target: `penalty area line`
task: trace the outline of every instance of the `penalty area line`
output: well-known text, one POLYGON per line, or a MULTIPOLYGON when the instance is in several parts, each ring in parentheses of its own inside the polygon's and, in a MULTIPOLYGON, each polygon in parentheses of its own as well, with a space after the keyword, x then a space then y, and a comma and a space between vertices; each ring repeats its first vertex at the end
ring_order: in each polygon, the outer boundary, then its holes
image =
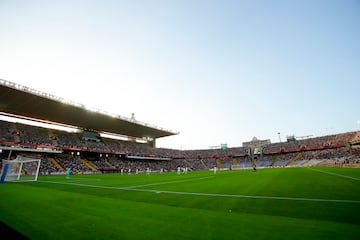
POLYGON ((178 195, 206 196, 211 197, 239 198, 258 199, 280 200, 299 201, 323 202, 346 203, 355 203, 359 204, 360 200, 333 199, 310 198, 290 197, 267 196, 255 195, 248 195, 228 194, 206 193, 192 192, 188 192, 168 191, 164 190, 144 189, 140 189, 124 187, 118 187, 104 186, 94 185, 75 183, 57 182, 53 181, 38 181, 40 182, 56 184, 65 185, 71 185, 75 186, 92 188, 107 189, 122 190, 126 191, 147 192, 152 192, 158 194, 162 193, 178 195))

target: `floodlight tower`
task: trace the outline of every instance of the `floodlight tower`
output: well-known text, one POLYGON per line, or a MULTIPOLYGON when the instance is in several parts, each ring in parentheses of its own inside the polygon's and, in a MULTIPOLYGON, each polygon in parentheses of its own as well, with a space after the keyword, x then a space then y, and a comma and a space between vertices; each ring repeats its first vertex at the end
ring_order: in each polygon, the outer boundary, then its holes
POLYGON ((132 115, 130 119, 133 123, 134 122, 136 121, 135 118, 134 113, 133 112, 132 115))
POLYGON ((279 142, 281 143, 280 131, 279 133, 278 131, 279 142))

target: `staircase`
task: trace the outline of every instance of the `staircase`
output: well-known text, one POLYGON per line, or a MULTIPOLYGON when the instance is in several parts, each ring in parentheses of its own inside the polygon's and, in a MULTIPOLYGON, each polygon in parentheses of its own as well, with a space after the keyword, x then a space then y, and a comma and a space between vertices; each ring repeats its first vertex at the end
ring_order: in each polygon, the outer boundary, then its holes
POLYGON ((237 165, 237 159, 236 158, 232 158, 232 165, 235 166, 237 165))
POLYGON ((220 159, 216 159, 216 167, 219 169, 223 168, 222 167, 221 160, 220 159))
POLYGON ((279 154, 278 154, 271 164, 270 166, 274 166, 275 163, 279 160, 281 155, 279 154))
POLYGON ((46 158, 54 165, 58 168, 64 172, 65 172, 65 171, 64 167, 63 167, 57 162, 55 158, 50 157, 46 158))
POLYGON ((286 165, 286 166, 290 166, 291 165, 297 160, 301 157, 302 153, 303 152, 298 152, 286 165))
POLYGON ((192 164, 187 160, 185 158, 185 161, 188 167, 189 166, 191 168, 193 168, 192 164))
POLYGON ((97 167, 95 166, 85 159, 81 159, 81 162, 93 171, 96 172, 98 171, 97 167))
POLYGON ((105 163, 110 167, 114 167, 106 158, 105 163))
POLYGON ((204 163, 203 159, 200 159, 200 161, 202 164, 204 168, 204 169, 208 169, 208 166, 204 163))

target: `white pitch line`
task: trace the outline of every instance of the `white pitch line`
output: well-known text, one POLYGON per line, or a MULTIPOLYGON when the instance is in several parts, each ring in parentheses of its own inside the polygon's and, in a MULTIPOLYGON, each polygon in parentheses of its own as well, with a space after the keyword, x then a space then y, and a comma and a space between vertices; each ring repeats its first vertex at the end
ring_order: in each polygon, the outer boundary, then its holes
POLYGON ((265 196, 248 195, 226 194, 219 194, 213 193, 215 194, 208 193, 188 192, 166 191, 162 190, 140 189, 131 188, 123 187, 119 187, 103 186, 83 184, 71 183, 62 182, 44 181, 38 181, 43 182, 56 184, 71 185, 83 187, 97 188, 106 189, 123 190, 128 191, 149 192, 158 193, 156 194, 162 193, 182 195, 204 196, 217 197, 239 198, 260 199, 282 200, 299 201, 325 202, 348 203, 360 203, 360 201, 358 200, 329 199, 309 198, 287 197, 265 196))
POLYGON ((356 200, 352 200, 332 199, 328 199, 308 198, 286 197, 267 196, 255 195, 246 195, 226 194, 216 194, 206 193, 186 192, 182 192, 164 191, 160 191, 160 192, 172 194, 191 195, 202 196, 223 197, 241 198, 260 199, 284 200, 300 201, 304 201, 325 202, 329 202, 350 203, 360 203, 360 201, 356 200))
POLYGON ((316 169, 309 168, 310 170, 319 172, 327 174, 336 176, 350 179, 359 181, 360 179, 358 178, 348 176, 340 174, 338 174, 330 172, 320 170, 316 169))
POLYGON ((101 181, 101 179, 97 178, 90 178, 92 179, 86 178, 73 178, 71 177, 67 180, 88 180, 86 181, 92 180, 90 181, 94 180, 97 181, 101 181))
POLYGON ((195 178, 184 180, 179 180, 164 182, 148 183, 150 184, 137 185, 124 187, 124 188, 131 189, 135 188, 151 186, 162 185, 175 183, 188 182, 188 181, 201 180, 205 179, 214 178, 213 176, 211 177, 207 177, 197 178, 193 179, 195 178))

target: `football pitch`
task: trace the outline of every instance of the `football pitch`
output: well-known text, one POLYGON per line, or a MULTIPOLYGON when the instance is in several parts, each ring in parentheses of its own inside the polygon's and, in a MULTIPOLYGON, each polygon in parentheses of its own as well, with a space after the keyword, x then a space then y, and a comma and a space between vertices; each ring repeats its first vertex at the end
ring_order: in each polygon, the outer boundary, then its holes
POLYGON ((0 215, 1 229, 3 233, 11 229, 30 239, 248 239, 360 239, 360 169, 312 167, 310 168, 288 168, 258 169, 255 174, 252 170, 220 171, 215 174, 211 171, 201 171, 178 175, 177 172, 127 175, 114 174, 73 175, 68 179, 64 176, 39 176, 38 182, 6 183, 0 185, 0 215))

